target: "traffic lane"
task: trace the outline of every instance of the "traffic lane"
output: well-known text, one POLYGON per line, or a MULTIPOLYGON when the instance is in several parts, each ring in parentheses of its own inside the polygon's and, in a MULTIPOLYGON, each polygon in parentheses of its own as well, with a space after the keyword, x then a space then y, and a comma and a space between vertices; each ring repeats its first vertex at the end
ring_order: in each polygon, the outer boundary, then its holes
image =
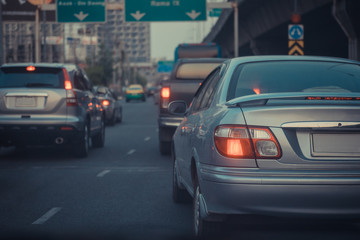
POLYGON ((187 217, 191 214, 191 206, 185 206, 179 207, 172 203, 171 196, 171 171, 165 167, 111 167, 106 174, 98 174, 104 172, 103 167, 91 167, 39 167, 28 169, 17 169, 10 171, 1 171, 2 185, 2 197, 0 201, 1 217, 1 226, 8 231, 8 235, 16 233, 30 232, 34 235, 45 233, 55 236, 65 233, 69 236, 97 236, 101 235, 124 236, 132 238, 138 235, 139 239, 149 236, 158 237, 164 235, 173 237, 182 236, 191 236, 191 224, 187 217), (33 224, 52 210, 61 209, 55 215, 43 222, 41 226, 33 224))
POLYGON ((33 170, 33 174, 28 178, 22 178, 28 183, 23 185, 13 184, 13 191, 8 190, 6 194, 2 194, 1 207, 2 216, 0 225, 5 229, 13 233, 21 232, 48 233, 53 237, 66 232, 69 236, 90 235, 109 235, 145 238, 149 236, 158 237, 165 235, 174 237, 184 235, 191 236, 191 224, 188 220, 188 215, 191 215, 191 206, 185 206, 179 207, 171 202, 171 186, 163 179, 171 177, 166 169, 146 168, 125 168, 111 168, 111 172, 102 177, 96 176, 100 169, 61 169, 33 170), (59 210, 58 212, 41 222, 42 217, 52 210, 59 210), (35 223, 40 221, 40 225, 35 223))
POLYGON ((225 240, 246 239, 274 239, 287 240, 285 239, 300 240, 308 239, 315 240, 321 239, 338 240, 340 239, 345 240, 354 240, 360 238, 360 231, 359 224, 355 222, 338 221, 334 221, 315 219, 278 218, 258 216, 247 220, 237 220, 229 221, 222 226, 219 236, 225 240))
MULTIPOLYGON (((8 181, 6 185, 0 188, 6 193, 6 197, 0 200, 0 206, 4 207, 1 219, 1 225, 11 234, 25 232, 24 237, 29 231, 34 236, 44 233, 52 237, 66 233, 70 236, 95 236, 101 234, 117 236, 126 236, 132 239, 138 233, 139 239, 150 236, 157 237, 161 235, 173 238, 179 236, 183 239, 191 235, 191 223, 187 221, 186 210, 191 214, 191 206, 178 207, 171 202, 171 161, 167 158, 159 155, 157 150, 156 131, 156 121, 147 127, 136 123, 138 116, 133 121, 129 121, 129 126, 120 124, 115 128, 107 128, 106 140, 116 144, 108 147, 115 150, 116 160, 105 157, 108 149, 95 149, 91 151, 89 157, 81 160, 67 156, 47 150, 30 149, 31 155, 19 158, 15 155, 9 155, 7 161, 2 161, 2 167, 8 163, 4 172, 0 170, 0 176, 8 181), (131 154, 128 150, 133 148, 139 149, 131 154), (142 141, 139 143, 139 139, 146 143, 144 148, 142 141), (143 131, 134 131, 140 127, 143 131), (15 159, 16 166, 11 162, 15 159)), ((140 107, 136 112, 142 112, 140 107)), ((147 125, 148 120, 142 125, 147 125)))
MULTIPOLYGON (((7 235, 28 239, 29 235, 34 237, 49 236, 51 240, 57 238, 88 239, 120 239, 192 239, 192 204, 174 204, 171 199, 172 165, 170 158, 161 156, 158 152, 154 115, 149 111, 146 118, 142 117, 145 127, 141 125, 141 116, 136 113, 148 111, 149 104, 128 104, 129 109, 135 116, 128 118, 124 125, 119 124, 114 128, 107 128, 106 140, 112 142, 109 147, 119 156, 114 159, 105 157, 108 149, 93 149, 87 159, 81 159, 61 157, 61 152, 55 155, 51 152, 41 151, 36 154, 35 149, 32 155, 21 159, 15 157, 15 162, 0 162, 0 186, 1 191, 0 206, 1 211, 0 222, 1 229, 6 229, 7 235), (131 149, 137 150, 129 154, 131 149), (148 124, 150 119, 153 124, 148 124)), ((252 224, 227 222, 224 227, 219 233, 222 239, 238 239, 271 238, 287 239, 297 237, 313 239, 323 238, 336 239, 358 239, 358 228, 351 225, 322 225, 311 223, 301 225, 286 222, 278 224, 273 223, 261 224, 256 222, 252 224)))
POLYGON ((115 163, 121 160, 122 157, 129 157, 130 161, 122 161, 120 164, 130 166, 150 166, 157 165, 159 161, 164 162, 161 164, 165 164, 170 168, 172 167, 171 162, 168 157, 165 157, 160 154, 158 148, 158 126, 157 121, 158 107, 149 100, 145 102, 139 101, 133 101, 123 104, 123 110, 124 118, 123 122, 107 129, 106 133, 107 135, 105 146, 106 152, 106 157, 110 159, 115 163), (140 157, 138 161, 134 161, 130 160, 134 157, 140 157))

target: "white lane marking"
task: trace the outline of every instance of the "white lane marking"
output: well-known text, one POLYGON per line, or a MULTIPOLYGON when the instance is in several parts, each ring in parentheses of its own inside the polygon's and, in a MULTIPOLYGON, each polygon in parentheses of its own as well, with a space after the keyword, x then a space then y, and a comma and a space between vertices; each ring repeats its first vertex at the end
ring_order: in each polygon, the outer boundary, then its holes
POLYGON ((147 167, 141 166, 143 167, 120 167, 112 168, 114 174, 121 172, 122 173, 140 173, 146 172, 150 173, 155 172, 168 172, 168 170, 163 168, 157 167, 147 167))
POLYGON ((97 177, 103 177, 111 171, 109 170, 105 170, 97 174, 97 177))
POLYGON ((147 137, 143 140, 145 141, 149 141, 151 138, 152 137, 147 137))
POLYGON ((49 220, 51 218, 61 210, 61 208, 60 207, 57 207, 53 208, 46 213, 41 217, 32 223, 33 224, 42 224, 49 220))
POLYGON ((137 151, 135 149, 131 149, 127 154, 127 155, 131 155, 137 151))

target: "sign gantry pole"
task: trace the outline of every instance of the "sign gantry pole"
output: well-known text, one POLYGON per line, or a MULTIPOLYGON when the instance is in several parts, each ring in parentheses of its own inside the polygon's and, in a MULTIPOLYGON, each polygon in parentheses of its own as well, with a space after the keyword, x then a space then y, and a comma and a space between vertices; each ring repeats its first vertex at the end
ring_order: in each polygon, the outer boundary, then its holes
POLYGON ((36 9, 35 14, 35 62, 38 63, 40 62, 40 34, 39 11, 39 5, 36 9))
POLYGON ((236 2, 222 2, 218 3, 207 3, 207 8, 210 9, 226 9, 233 8, 234 14, 234 57, 238 57, 239 55, 239 42, 238 35, 239 37, 238 30, 238 6, 236 2))
POLYGON ((4 50, 3 45, 3 28, 2 13, 1 15, 2 11, 2 5, 0 2, 0 64, 1 66, 4 62, 4 53, 3 48, 4 50))

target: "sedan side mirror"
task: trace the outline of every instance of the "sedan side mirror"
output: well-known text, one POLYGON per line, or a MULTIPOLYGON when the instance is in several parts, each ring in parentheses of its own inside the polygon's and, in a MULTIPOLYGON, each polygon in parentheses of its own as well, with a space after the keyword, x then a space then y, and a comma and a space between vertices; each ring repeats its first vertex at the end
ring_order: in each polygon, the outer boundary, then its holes
POLYGON ((97 92, 99 94, 103 94, 104 96, 107 92, 106 88, 104 87, 98 87, 97 92))
POLYGON ((173 101, 168 105, 168 109, 169 113, 174 114, 172 115, 184 116, 187 110, 187 106, 185 102, 183 101, 173 101))

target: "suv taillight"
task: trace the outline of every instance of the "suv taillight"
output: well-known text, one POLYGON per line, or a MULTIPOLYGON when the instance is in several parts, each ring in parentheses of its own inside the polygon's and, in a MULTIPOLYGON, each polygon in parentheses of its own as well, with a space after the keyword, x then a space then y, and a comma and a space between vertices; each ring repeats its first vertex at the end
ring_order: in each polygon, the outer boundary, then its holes
POLYGON ((170 88, 168 87, 163 87, 161 90, 161 96, 163 99, 170 98, 170 88))
POLYGON ((163 87, 161 90, 161 107, 163 108, 167 108, 169 103, 170 93, 170 88, 168 87, 163 87))
POLYGON ((75 91, 73 90, 69 75, 68 76, 68 71, 67 73, 66 69, 63 69, 64 78, 64 82, 66 93, 66 100, 67 106, 77 106, 78 104, 78 103, 75 91))
POLYGON ((280 158, 281 152, 278 142, 272 133, 269 128, 255 127, 250 127, 234 125, 219 125, 215 130, 214 138, 216 147, 219 153, 224 156, 232 158, 239 158, 276 159, 280 158))

